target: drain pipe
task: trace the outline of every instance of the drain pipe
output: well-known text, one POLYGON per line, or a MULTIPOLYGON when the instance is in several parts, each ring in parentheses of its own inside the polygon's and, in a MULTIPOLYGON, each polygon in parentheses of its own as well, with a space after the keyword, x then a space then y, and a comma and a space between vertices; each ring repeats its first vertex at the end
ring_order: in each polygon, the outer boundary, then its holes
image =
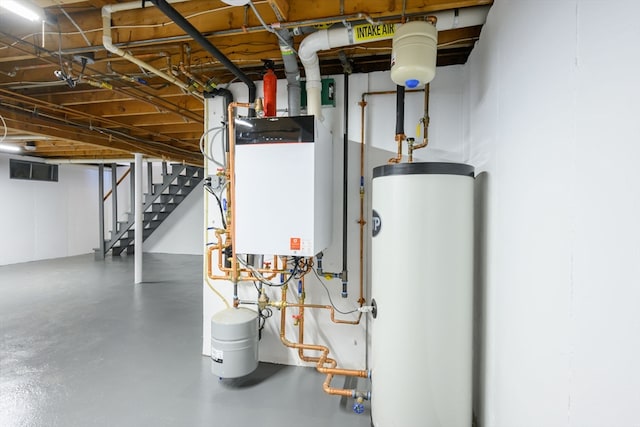
MULTIPOLYGON (((192 25, 178 12, 168 3, 172 0, 149 0, 158 8, 170 19, 183 30, 230 71, 248 87, 249 104, 254 104, 256 97, 256 88, 255 83, 220 51, 201 33, 192 25)), ((252 107, 249 111, 250 116, 255 116, 255 111, 252 107)))
POLYGON ((287 87, 288 101, 288 112, 289 116, 300 116, 300 101, 301 97, 300 78, 300 74, 297 59, 295 52, 291 47, 293 44, 293 38, 290 31, 287 29, 278 30, 279 38, 279 45, 282 56, 286 78, 288 83, 287 87))
MULTIPOLYGON (((143 3, 132 1, 134 2, 119 3, 106 5, 102 7, 103 38, 103 45, 108 51, 115 54, 164 79, 190 93, 189 85, 171 75, 164 72, 145 62, 126 52, 113 44, 112 38, 111 17, 112 13, 136 9, 140 9, 143 3)), ((195 96, 202 100, 204 99, 202 94, 190 92, 195 96)), ((173 2, 180 2, 188 0, 167 0, 173 2)))

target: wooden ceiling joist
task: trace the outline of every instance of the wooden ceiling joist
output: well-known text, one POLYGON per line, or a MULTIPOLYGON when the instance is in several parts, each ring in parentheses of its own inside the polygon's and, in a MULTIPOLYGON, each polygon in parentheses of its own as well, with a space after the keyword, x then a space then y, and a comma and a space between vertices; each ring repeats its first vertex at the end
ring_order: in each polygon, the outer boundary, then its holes
MULTIPOLYGON (((79 158, 118 157, 138 151, 150 156, 197 164, 203 161, 197 144, 204 129, 204 106, 201 100, 160 78, 143 71, 137 65, 106 51, 102 45, 102 26, 101 7, 119 0, 37 0, 58 23, 49 27, 43 39, 40 26, 31 28, 17 21, 4 22, 0 29, 0 110, 14 132, 29 132, 49 137, 47 141, 38 141, 35 153, 44 157, 75 157, 79 158), (60 81, 53 73, 59 69, 75 80, 82 75, 75 85, 60 81), (83 71, 79 55, 90 58, 83 71), (145 80, 146 84, 133 83, 137 78, 145 80)), ((144 8, 112 14, 112 40, 123 49, 193 87, 195 82, 180 70, 181 64, 196 80, 221 84, 228 83, 236 78, 149 2, 144 8)), ((352 0, 346 1, 260 0, 253 3, 266 24, 279 28, 327 28, 348 22, 362 22, 366 19, 399 23, 403 15, 417 20, 436 12, 492 4, 492 0, 352 0)), ((276 61, 276 73, 283 78, 282 58, 276 35, 266 31, 251 8, 231 7, 220 0, 176 2, 175 8, 253 80, 261 80, 263 58, 276 61)), ((337 53, 342 50, 352 62, 354 73, 389 69, 390 42, 386 41, 320 52, 321 74, 343 73, 337 53)), ((438 66, 464 63, 480 35, 482 26, 476 26, 439 32, 438 66)), ((298 47, 304 36, 296 34, 293 44, 298 47)))

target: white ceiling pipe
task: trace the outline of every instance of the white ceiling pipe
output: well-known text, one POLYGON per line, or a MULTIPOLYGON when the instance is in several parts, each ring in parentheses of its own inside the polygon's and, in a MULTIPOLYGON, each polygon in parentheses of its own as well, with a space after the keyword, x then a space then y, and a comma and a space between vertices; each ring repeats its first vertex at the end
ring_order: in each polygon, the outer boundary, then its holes
POLYGON ((430 14, 430 16, 434 16, 437 18, 436 29, 440 31, 473 26, 484 25, 491 6, 475 6, 466 8, 454 9, 430 14))
POLYGON ((8 135, 2 140, 5 141, 40 141, 51 140, 52 138, 47 136, 41 135, 25 135, 19 134, 21 135, 8 135))
MULTIPOLYGON (((308 115, 314 115, 322 121, 321 106, 321 78, 319 66, 318 51, 347 46, 355 44, 351 30, 346 28, 328 30, 321 30, 306 37, 300 45, 298 52, 299 57, 305 69, 308 111, 308 115)), ((446 11, 429 14, 438 18, 436 27, 438 31, 480 25, 485 23, 490 6, 477 6, 446 11)), ((361 42, 376 41, 393 38, 389 36, 361 42)))
MULTIPOLYGON (((188 92, 188 85, 175 77, 162 71, 126 52, 113 44, 112 40, 111 17, 112 13, 135 9, 139 9, 143 6, 141 2, 133 1, 134 2, 119 3, 102 6, 103 38, 103 45, 109 51, 126 59, 144 69, 164 79, 188 92)), ((187 1, 188 0, 166 0, 170 3, 175 3, 187 1)), ((201 99, 205 99, 200 93, 193 93, 193 95, 201 99)))
MULTIPOLYGON (((298 52, 299 57, 305 69, 308 112, 308 114, 316 116, 319 120, 323 120, 321 109, 321 77, 317 52, 323 50, 352 45, 354 44, 351 29, 345 28, 328 30, 321 30, 311 34, 304 39, 300 45, 298 52)), ((371 40, 376 41, 381 39, 371 40)))

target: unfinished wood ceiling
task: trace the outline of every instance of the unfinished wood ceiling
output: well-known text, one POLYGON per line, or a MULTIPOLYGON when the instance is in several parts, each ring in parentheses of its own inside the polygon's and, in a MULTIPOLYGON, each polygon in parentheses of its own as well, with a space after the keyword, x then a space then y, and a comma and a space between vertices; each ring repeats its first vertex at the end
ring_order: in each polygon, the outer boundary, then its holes
MULTIPOLYGON (((102 6, 118 2, 110 0, 38 0, 38 4, 45 8, 47 20, 43 28, 40 23, 33 24, 5 12, 0 12, 0 113, 9 129, 6 142, 28 148, 25 154, 50 158, 98 159, 131 157, 131 153, 140 152, 148 156, 193 164, 202 164, 198 143, 203 131, 203 101, 197 93, 190 93, 107 51, 102 44, 102 6)), ((147 0, 144 8, 139 9, 111 14, 113 43, 128 53, 177 78, 196 92, 204 90, 196 82, 206 82, 223 87, 236 78, 147 0)), ((294 46, 298 46, 306 33, 315 29, 363 22, 367 19, 383 22, 400 22, 402 18, 419 19, 435 12, 492 4, 492 0, 257 0, 252 3, 269 26, 294 30, 294 46)), ((263 59, 274 59, 278 76, 284 78, 281 55, 276 35, 266 31, 250 7, 230 6, 218 0, 194 0, 172 5, 252 80, 260 81, 263 59)), ((354 74, 389 69, 391 40, 319 52, 322 74, 343 73, 339 55, 342 51, 351 64, 354 74)), ((480 34, 481 26, 474 26, 439 32, 438 65, 464 64, 480 34)))

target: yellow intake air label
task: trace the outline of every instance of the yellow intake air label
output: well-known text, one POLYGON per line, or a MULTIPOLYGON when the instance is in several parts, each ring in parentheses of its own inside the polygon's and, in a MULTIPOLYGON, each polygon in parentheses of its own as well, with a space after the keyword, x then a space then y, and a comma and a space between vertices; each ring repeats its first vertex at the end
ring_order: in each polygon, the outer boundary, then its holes
POLYGON ((371 24, 362 24, 353 26, 352 31, 354 43, 376 40, 383 40, 392 38, 394 36, 396 25, 394 24, 379 24, 375 25, 371 24))

